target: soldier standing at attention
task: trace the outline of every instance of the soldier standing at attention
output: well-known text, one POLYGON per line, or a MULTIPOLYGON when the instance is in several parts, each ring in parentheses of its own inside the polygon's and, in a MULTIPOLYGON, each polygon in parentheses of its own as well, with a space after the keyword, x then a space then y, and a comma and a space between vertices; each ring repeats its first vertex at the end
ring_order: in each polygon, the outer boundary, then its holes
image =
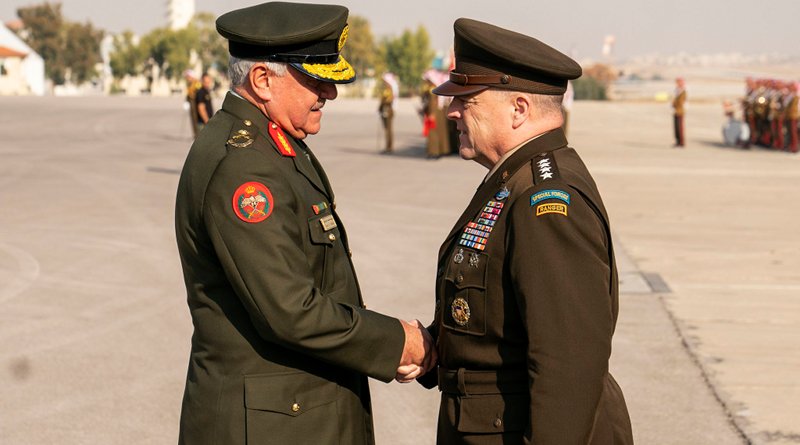
POLYGON ((392 73, 388 72, 383 74, 382 79, 382 88, 378 111, 380 115, 384 129, 385 143, 384 153, 390 154, 393 150, 393 122, 395 97, 394 88, 392 84, 394 77, 392 73))
POLYGON ((684 147, 685 143, 684 130, 684 125, 685 105, 687 98, 687 94, 685 88, 685 82, 683 78, 676 78, 676 88, 672 105, 674 112, 674 119, 675 147, 684 147))
POLYGON ((568 146, 562 127, 561 102, 568 80, 580 77, 582 68, 566 55, 531 37, 463 17, 454 23, 456 64, 447 82, 433 90, 436 94, 453 97, 447 116, 458 125, 461 158, 477 162, 490 170, 439 250, 435 320, 430 329, 437 340, 439 372, 424 375, 419 381, 429 388, 437 384, 441 393, 437 444, 631 445, 631 426, 622 391, 607 370, 618 309, 618 282, 608 218, 595 183, 577 153, 568 146))
POLYGON ((202 84, 198 79, 196 74, 193 70, 189 69, 183 72, 186 83, 186 101, 185 103, 188 109, 193 137, 196 138, 198 133, 197 121, 198 119, 196 97, 197 91, 202 88, 202 84))
POLYGON ((374 444, 374 436, 367 376, 386 381, 412 375, 430 367, 434 358, 432 339, 418 323, 408 323, 366 309, 354 271, 346 233, 336 210, 334 195, 324 170, 303 139, 319 131, 323 105, 337 97, 336 83, 353 82, 356 72, 339 54, 348 36, 348 9, 342 6, 271 2, 222 14, 216 22, 218 32, 229 41, 231 90, 192 146, 181 173, 176 202, 176 233, 194 329, 180 422, 180 444, 374 444))

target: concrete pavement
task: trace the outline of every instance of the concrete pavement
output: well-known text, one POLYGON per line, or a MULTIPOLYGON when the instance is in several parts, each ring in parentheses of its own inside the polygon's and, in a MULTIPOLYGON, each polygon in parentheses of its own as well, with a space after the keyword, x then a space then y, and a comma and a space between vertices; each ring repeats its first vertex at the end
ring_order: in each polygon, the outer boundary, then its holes
MULTIPOLYGON (((173 235, 172 209, 179 170, 190 142, 188 123, 177 98, 0 98, 0 387, 0 441, 4 444, 175 443, 191 327, 173 235)), ((693 106, 687 119, 687 150, 670 149, 671 118, 666 104, 578 102, 572 114, 570 139, 595 176, 612 220, 624 286, 611 368, 629 403, 637 444, 788 444, 800 442, 799 351, 800 287, 798 157, 761 150, 742 151, 718 147, 722 112, 715 104, 693 106)), ((402 101, 396 119, 398 154, 378 155, 379 131, 374 102, 342 99, 326 105, 322 134, 307 141, 324 163, 337 195, 337 206, 350 234, 356 267, 369 307, 401 317, 431 319, 436 250, 486 171, 481 166, 452 157, 426 161, 413 102, 402 101)), ((433 444, 438 394, 417 386, 372 382, 378 444, 433 444)))

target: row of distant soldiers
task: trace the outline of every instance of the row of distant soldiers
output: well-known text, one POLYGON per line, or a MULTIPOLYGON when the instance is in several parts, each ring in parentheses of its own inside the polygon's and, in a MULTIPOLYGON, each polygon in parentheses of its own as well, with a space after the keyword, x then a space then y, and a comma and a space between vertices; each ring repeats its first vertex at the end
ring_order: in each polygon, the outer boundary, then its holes
POLYGON ((747 78, 746 82, 747 88, 746 96, 742 99, 743 113, 750 132, 749 144, 755 144, 779 150, 785 150, 798 153, 798 118, 800 114, 798 107, 798 93, 800 89, 800 83, 789 81, 783 81, 772 79, 759 79, 747 78))

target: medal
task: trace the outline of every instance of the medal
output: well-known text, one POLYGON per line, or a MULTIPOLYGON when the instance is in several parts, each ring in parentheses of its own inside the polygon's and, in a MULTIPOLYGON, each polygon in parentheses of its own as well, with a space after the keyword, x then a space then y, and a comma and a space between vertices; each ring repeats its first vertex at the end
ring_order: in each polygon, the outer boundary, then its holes
POLYGON ((477 268, 479 264, 479 258, 477 254, 475 253, 471 253, 469 259, 469 266, 472 267, 477 268))
POLYGON ((459 250, 454 256, 454 262, 457 264, 461 264, 463 261, 464 260, 463 249, 459 249, 459 250))

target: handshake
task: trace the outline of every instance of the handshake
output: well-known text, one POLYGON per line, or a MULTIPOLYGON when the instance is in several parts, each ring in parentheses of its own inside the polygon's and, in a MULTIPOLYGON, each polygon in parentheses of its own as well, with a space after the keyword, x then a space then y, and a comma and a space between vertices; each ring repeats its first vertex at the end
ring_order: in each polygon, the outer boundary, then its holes
POLYGON ((395 380, 401 383, 408 383, 430 371, 437 364, 437 359, 436 346, 431 335, 419 320, 408 322, 401 320, 402 325, 405 333, 405 342, 403 351, 396 375, 395 380))

